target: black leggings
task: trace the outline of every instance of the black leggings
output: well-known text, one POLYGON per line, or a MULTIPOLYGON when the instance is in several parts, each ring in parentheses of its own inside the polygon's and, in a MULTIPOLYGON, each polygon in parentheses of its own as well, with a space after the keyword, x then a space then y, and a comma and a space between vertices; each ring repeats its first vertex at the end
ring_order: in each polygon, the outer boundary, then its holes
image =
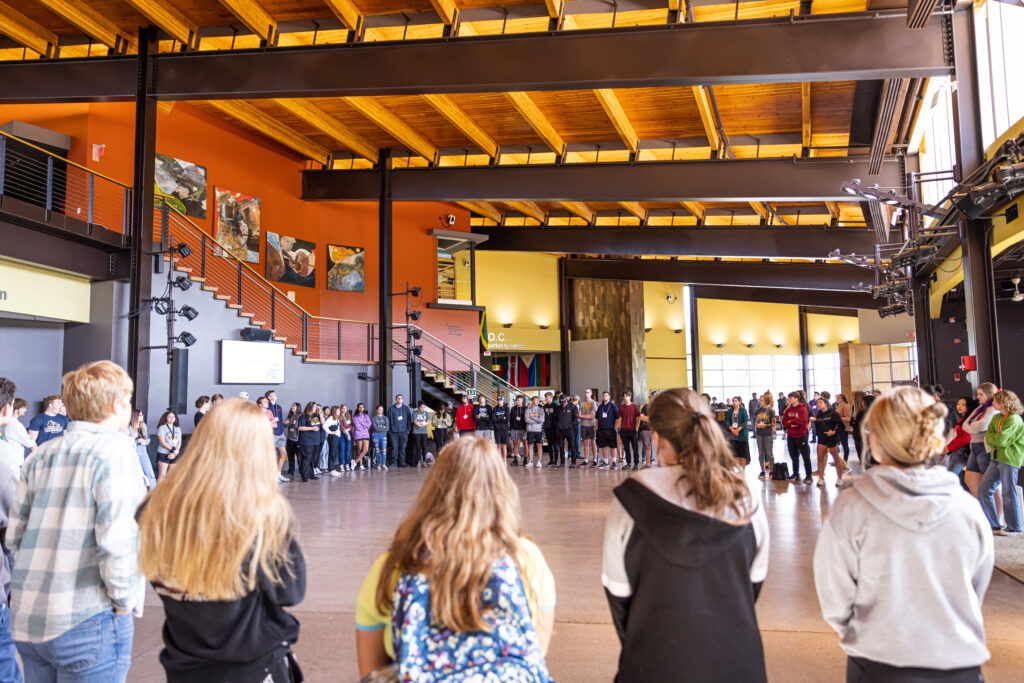
POLYGON ((949 670, 942 670, 914 667, 897 667, 858 657, 848 657, 846 683, 924 683, 933 681, 944 683, 983 683, 984 680, 980 666, 949 670))
POLYGON ((448 441, 449 429, 435 428, 434 433, 434 437, 436 448, 436 453, 438 456, 448 441))
POLYGON ((299 456, 299 445, 297 441, 287 440, 286 443, 286 452, 288 464, 288 475, 294 475, 296 470, 296 462, 299 456))
POLYGON ((427 434, 423 433, 412 433, 412 451, 411 458, 409 462, 409 466, 415 466, 426 460, 427 448, 427 434))
POLYGON ((838 433, 839 443, 842 449, 843 459, 847 461, 849 460, 849 454, 850 450, 849 445, 849 433, 846 431, 838 433))
POLYGON ((639 464, 638 445, 638 434, 636 430, 630 430, 620 429, 619 434, 622 442, 624 458, 627 466, 634 464, 639 464))
POLYGON ((787 445, 790 457, 793 467, 793 477, 799 478, 799 459, 802 455, 805 467, 805 477, 811 477, 811 471, 810 451, 806 435, 801 437, 787 437, 787 445))
POLYGON ((315 444, 301 444, 299 447, 299 475, 305 480, 314 476, 313 470, 315 460, 319 458, 320 448, 319 443, 315 444))
POLYGON ((327 438, 328 444, 328 471, 340 470, 340 435, 329 434, 327 438))

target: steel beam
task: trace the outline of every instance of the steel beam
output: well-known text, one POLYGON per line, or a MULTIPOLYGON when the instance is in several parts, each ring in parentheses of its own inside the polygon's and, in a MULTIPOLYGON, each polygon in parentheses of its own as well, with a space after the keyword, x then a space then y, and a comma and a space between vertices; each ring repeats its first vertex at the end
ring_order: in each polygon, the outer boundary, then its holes
POLYGON ((799 289, 814 290, 819 293, 819 303, 823 303, 835 292, 853 293, 853 286, 865 279, 865 269, 844 264, 792 263, 772 263, 741 261, 706 261, 631 259, 566 259, 566 276, 576 278, 634 280, 680 283, 698 285, 717 285, 777 289, 799 289))
POLYGON ((0 255, 82 275, 94 280, 127 279, 130 256, 127 249, 120 247, 113 249, 101 242, 72 239, 55 231, 42 230, 0 211, 0 255))
MULTIPOLYGON (((721 202, 744 201, 795 202, 847 201, 850 197, 840 189, 843 182, 853 178, 867 177, 867 159, 863 158, 761 159, 505 166, 402 168, 393 170, 393 200, 398 201, 544 201, 548 202, 579 201, 607 202, 624 201, 675 202, 682 201, 721 202)), ((302 198, 307 200, 372 201, 377 199, 376 173, 372 171, 311 170, 303 172, 302 198)), ((900 186, 902 181, 898 163, 892 160, 884 163, 879 174, 871 179, 884 186, 900 186)))
POLYGON ((391 404, 393 383, 392 366, 392 298, 391 294, 393 266, 393 232, 391 149, 383 148, 378 153, 377 169, 373 172, 377 180, 377 198, 379 211, 378 242, 378 346, 377 354, 378 368, 378 404, 387 406, 391 404))
POLYGON ((777 258, 826 258, 829 252, 839 248, 843 253, 872 254, 875 243, 874 233, 868 229, 814 227, 540 227, 475 227, 472 232, 488 236, 479 248, 483 250, 542 252, 564 254, 647 255, 723 256, 777 258))
POLYGON ((876 310, 881 301, 873 299, 869 293, 855 291, 845 292, 829 292, 824 298, 819 291, 792 289, 774 289, 757 286, 751 287, 701 285, 690 288, 698 298, 783 304, 806 306, 810 310, 821 307, 823 302, 830 308, 856 312, 857 309, 876 310))
MULTIPOLYGON (((950 74, 944 58, 941 24, 935 21, 920 31, 905 32, 905 11, 894 11, 770 18, 528 34, 219 51, 164 53, 154 57, 158 71, 156 93, 162 100, 243 99, 619 88, 923 78, 950 74)), ((131 99, 134 94, 134 60, 98 59, 6 63, 0 66, 1 102, 131 99)))

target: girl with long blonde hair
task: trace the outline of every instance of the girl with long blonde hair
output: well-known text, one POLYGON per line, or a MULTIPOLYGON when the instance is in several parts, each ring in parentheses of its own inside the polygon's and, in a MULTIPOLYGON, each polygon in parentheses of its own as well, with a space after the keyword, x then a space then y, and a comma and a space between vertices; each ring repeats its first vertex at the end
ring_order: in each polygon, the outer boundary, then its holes
POLYGON ((292 510, 277 488, 277 456, 272 431, 264 411, 255 404, 235 397, 212 409, 194 433, 187 451, 180 457, 177 465, 141 505, 138 514, 140 537, 139 566, 161 597, 165 611, 164 644, 160 660, 171 683, 200 680, 288 682, 295 664, 289 645, 297 640, 300 624, 283 608, 301 602, 305 591, 305 564, 296 539, 292 510))
POLYGON ((553 577, 538 547, 521 536, 518 492, 492 442, 468 436, 443 449, 428 474, 416 503, 397 531, 388 551, 372 565, 356 601, 357 647, 361 677, 394 662, 401 680, 429 681, 459 680, 479 675, 489 680, 550 681, 544 659, 553 624, 555 597, 553 577), (392 632, 392 621, 400 628, 392 632))
POLYGON ((766 680, 764 657, 754 606, 768 568, 768 527, 765 513, 751 494, 733 452, 706 401, 691 389, 677 388, 658 393, 649 412, 653 448, 662 467, 645 469, 616 487, 605 530, 602 580, 621 645, 617 680, 624 681, 742 681, 752 683, 766 680))
POLYGON ((840 636, 840 645, 848 656, 846 680, 851 683, 874 681, 938 681, 964 683, 982 681, 981 664, 988 660, 981 606, 993 567, 993 536, 977 501, 961 488, 957 477, 942 467, 929 467, 935 455, 943 452, 946 406, 916 387, 898 387, 872 402, 861 426, 866 454, 876 463, 852 487, 838 497, 822 527, 814 554, 814 580, 824 619, 840 636))

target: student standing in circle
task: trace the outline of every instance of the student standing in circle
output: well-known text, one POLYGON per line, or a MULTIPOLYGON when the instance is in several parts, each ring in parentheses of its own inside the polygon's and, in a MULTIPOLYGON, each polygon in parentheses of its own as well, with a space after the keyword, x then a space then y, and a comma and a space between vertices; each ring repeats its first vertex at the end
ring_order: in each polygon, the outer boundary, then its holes
POLYGON ((374 452, 374 459, 379 468, 384 471, 388 470, 387 461, 388 436, 390 431, 390 421, 387 415, 384 414, 384 405, 378 405, 371 420, 372 424, 372 440, 374 452))
POLYGON ((964 476, 965 483, 972 494, 977 496, 981 480, 990 463, 989 447, 986 443, 985 437, 990 423, 999 410, 993 403, 998 389, 993 383, 982 383, 977 390, 977 398, 979 405, 967 420, 962 425, 963 430, 971 435, 970 444, 970 453, 964 476))
POLYGON ((421 468, 425 466, 427 453, 427 442, 428 430, 430 423, 429 415, 426 409, 426 404, 422 400, 418 403, 417 408, 412 414, 412 431, 413 449, 411 467, 414 463, 416 467, 421 468))
POLYGON ((593 398, 593 393, 590 388, 586 388, 579 409, 580 434, 583 456, 582 467, 597 467, 599 463, 599 457, 596 442, 596 417, 597 403, 593 398), (591 463, 591 454, 594 458, 591 463))
POLYGON ((640 413, 639 407, 634 403, 631 391, 624 391, 623 396, 623 402, 619 408, 617 425, 623 446, 626 468, 631 468, 638 471, 639 465, 638 440, 637 428, 639 423, 640 413))
POLYGON ((788 399, 789 404, 782 415, 782 422, 787 434, 787 445, 790 458, 793 465, 793 472, 789 479, 795 483, 800 481, 800 460, 802 456, 805 467, 805 477, 804 482, 809 484, 812 480, 809 448, 807 437, 809 420, 807 407, 800 399, 802 392, 794 391, 789 394, 788 399))
POLYGON ((657 394, 657 391, 651 390, 648 401, 640 410, 638 432, 640 443, 640 465, 641 469, 652 466, 656 464, 656 459, 653 452, 652 439, 652 433, 650 429, 649 418, 649 412, 650 406, 657 394))
POLYGON ((528 447, 526 441, 526 408, 524 404, 524 397, 521 395, 516 395, 514 404, 511 408, 509 414, 509 437, 512 444, 511 456, 512 460, 511 465, 514 467, 518 465, 518 459, 521 446, 525 447, 524 458, 524 466, 528 456, 528 447))
POLYGON ((44 398, 44 412, 38 415, 31 420, 28 427, 28 435, 40 446, 48 440, 62 436, 70 421, 65 415, 61 414, 63 409, 63 403, 59 395, 52 395, 44 398))
POLYGON ((773 448, 775 433, 775 412, 772 406, 773 401, 771 395, 766 393, 759 400, 759 406, 754 416, 755 436, 761 468, 759 479, 763 481, 770 475, 774 464, 773 448))
POLYGON ((299 435, 299 474, 303 482, 320 478, 314 472, 314 463, 319 454, 321 429, 321 419, 316 410, 317 406, 314 402, 308 402, 298 421, 297 428, 299 435))
POLYGON ((544 399, 544 404, 541 406, 545 413, 544 431, 545 439, 549 449, 549 460, 546 467, 555 467, 561 448, 557 441, 557 431, 555 425, 555 416, 558 406, 554 401, 553 392, 545 392, 544 399))
POLYGON ((2 440, 7 442, 11 446, 20 450, 19 470, 20 472, 20 462, 33 453, 38 445, 29 435, 25 427, 19 419, 25 415, 28 405, 27 401, 16 397, 13 402, 13 413, 10 420, 4 427, 2 431, 2 440))
POLYGON ((297 428, 298 420, 302 413, 302 408, 300 404, 296 402, 292 404, 288 414, 285 418, 284 422, 286 429, 286 453, 288 464, 288 475, 294 477, 296 461, 298 459, 299 447, 299 436, 297 428))
POLYGON ((196 399, 195 404, 196 412, 193 417, 194 424, 194 428, 197 428, 202 418, 208 413, 212 406, 209 396, 202 395, 196 399))
POLYGON ((565 466, 565 452, 568 448, 571 465, 575 469, 578 452, 575 441, 573 427, 577 421, 578 409, 566 395, 560 394, 558 400, 559 405, 555 420, 556 424, 556 437, 559 447, 560 458, 556 465, 561 468, 565 466))
MULTIPOLYGON (((352 417, 353 431, 353 437, 357 451, 356 463, 361 470, 364 465, 363 461, 370 448, 370 431, 372 427, 372 421, 370 415, 368 415, 364 404, 361 402, 356 405, 355 412, 352 417)), ((371 468, 375 464, 371 458, 371 468)), ((385 450, 386 448, 386 432, 385 434, 385 450)))
POLYGON ((283 410, 278 401, 278 397, 275 390, 268 390, 265 394, 268 404, 268 409, 275 420, 272 422, 275 446, 278 454, 278 478, 280 482, 286 482, 290 480, 281 473, 287 459, 287 452, 286 447, 287 443, 286 428, 284 421, 283 410))
POLYGON ((617 486, 605 529, 602 577, 613 620, 622 647, 616 680, 626 682, 640 681, 763 682, 766 678, 763 649, 754 606, 767 572, 769 552, 767 516, 749 490, 722 431, 706 403, 691 389, 661 391, 650 407, 652 441, 661 467, 646 469, 617 486))
POLYGON ((527 444, 526 449, 524 467, 542 467, 542 446, 544 438, 543 430, 545 419, 544 409, 539 404, 538 396, 532 396, 530 406, 526 411, 525 415, 527 444), (536 464, 533 463, 533 450, 536 455, 536 464))
POLYGON ((1024 409, 1018 396, 1013 391, 1003 390, 994 395, 993 402, 999 412, 990 423, 986 435, 986 445, 992 448, 992 459, 979 484, 978 495, 984 513, 994 531, 1001 535, 1019 535, 1022 530, 1021 510, 1017 493, 1018 472, 1024 461, 1024 422, 1021 418, 1024 409), (1005 529, 1000 529, 994 498, 995 490, 1001 486, 1002 490, 1003 508, 1006 524, 1005 529))
POLYGON ((158 424, 157 433, 158 444, 157 448, 158 460, 158 479, 163 479, 175 462, 179 454, 182 440, 182 433, 176 414, 172 411, 167 411, 161 417, 158 424))
POLYGON ((461 397, 461 402, 459 406, 456 410, 455 423, 459 436, 472 436, 475 429, 475 423, 473 419, 474 407, 469 402, 469 398, 465 393, 461 397))
POLYGON ((451 429, 453 425, 453 417, 451 413, 451 404, 445 403, 433 417, 432 422, 434 428, 435 452, 438 455, 448 442, 451 429))
POLYGON ((153 472, 149 452, 150 440, 146 426, 144 413, 139 410, 133 410, 127 433, 133 440, 136 446, 136 450, 144 482, 147 490, 151 490, 156 484, 156 477, 153 472))
POLYGON ((741 397, 735 396, 732 400, 732 404, 726 414, 726 425, 728 432, 729 442, 735 458, 742 468, 746 467, 749 462, 749 440, 748 429, 749 417, 741 397))
POLYGON ((510 409, 505 403, 505 397, 499 394, 497 398, 497 405, 493 408, 491 416, 494 435, 494 440, 503 462, 507 462, 509 444, 510 442, 510 409))
POLYGON ((820 488, 825 486, 825 477, 826 455, 831 454, 837 473, 836 487, 844 486, 843 475, 844 471, 839 454, 839 434, 843 427, 841 419, 838 414, 834 411, 826 398, 820 396, 817 400, 818 411, 814 423, 814 428, 817 433, 817 471, 818 477, 817 484, 820 488))
POLYGON ((814 579, 823 617, 840 636, 840 645, 847 655, 847 683, 942 681, 946 683, 977 683, 982 680, 981 665, 991 657, 986 646, 981 606, 993 569, 993 542, 989 525, 976 501, 961 488, 957 478, 942 468, 926 466, 934 455, 943 451, 946 408, 918 388, 896 388, 875 401, 865 417, 862 434, 872 460, 880 464, 867 470, 850 489, 835 500, 818 538, 814 556, 814 579))
POLYGON ((306 583, 304 558, 297 542, 292 510, 276 487, 278 456, 266 418, 254 404, 232 398, 211 414, 193 436, 186 458, 139 508, 139 567, 151 582, 164 607, 164 648, 159 657, 170 683, 201 681, 260 681, 264 683, 288 683, 300 675, 290 648, 299 636, 299 623, 285 608, 303 601, 306 583))
POLYGON ((324 410, 324 418, 322 427, 327 435, 328 453, 327 474, 333 477, 337 477, 341 476, 341 449, 340 442, 341 438, 340 431, 340 407, 336 406, 324 410))
POLYGON ((958 476, 963 471, 969 456, 971 435, 963 430, 962 425, 978 405, 971 396, 963 396, 955 404, 955 423, 947 444, 947 451, 948 459, 946 465, 948 470, 958 476))
POLYGON ((596 410, 596 421, 597 425, 596 440, 599 456, 603 456, 598 467, 610 467, 614 471, 617 467, 617 457, 616 453, 617 445, 616 424, 618 417, 618 408, 610 399, 610 392, 603 392, 602 399, 596 410))
POLYGON ((340 407, 339 416, 340 439, 339 443, 340 451, 340 462, 342 471, 353 471, 352 458, 353 429, 352 418, 347 405, 343 403, 340 407))
POLYGON ((485 394, 480 394, 477 398, 477 404, 474 406, 472 416, 474 424, 475 436, 492 442, 494 438, 493 432, 492 409, 488 404, 485 394))
MULTIPOLYGON (((837 403, 834 408, 842 423, 842 429, 837 433, 842 451, 843 462, 848 464, 850 451, 849 442, 849 437, 852 429, 851 423, 853 412, 845 394, 841 393, 837 395, 837 403)), ((848 465, 843 469, 849 470, 848 465)))

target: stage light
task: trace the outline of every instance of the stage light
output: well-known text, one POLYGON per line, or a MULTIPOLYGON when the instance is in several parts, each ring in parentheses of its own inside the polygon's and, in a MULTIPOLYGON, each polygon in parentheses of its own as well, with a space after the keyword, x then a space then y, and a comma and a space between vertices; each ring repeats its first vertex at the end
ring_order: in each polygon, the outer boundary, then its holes
POLYGON ((912 267, 935 258, 938 250, 936 246, 930 244, 926 244, 916 247, 912 247, 904 250, 892 256, 891 261, 892 268, 897 268, 912 267))
POLYGON ((413 355, 418 357, 422 354, 423 348, 422 346, 417 345, 411 347, 411 351, 413 355))
POLYGON ((179 343, 185 346, 185 347, 189 347, 195 344, 197 340, 192 334, 186 331, 182 331, 175 339, 175 342, 179 343))
POLYGON ((414 326, 410 331, 411 337, 415 340, 421 339, 423 333, 422 330, 414 326))
POLYGON ((166 298, 158 298, 152 300, 154 311, 160 315, 168 315, 171 311, 170 301, 166 298))
POLYGON ((894 316, 909 312, 906 305, 902 303, 897 303, 880 308, 878 311, 880 318, 885 318, 894 316))
POLYGON ((408 319, 414 322, 419 320, 421 315, 421 311, 410 311, 407 315, 408 319))
POLYGON ((172 285, 178 288, 182 291, 188 290, 192 286, 192 282, 187 276, 181 275, 183 276, 179 276, 173 280, 172 285))
POLYGON ((182 258, 187 258, 194 252, 187 244, 183 242, 179 242, 173 249, 182 258))
POLYGON ((194 320, 200 314, 197 310, 191 306, 185 305, 180 309, 178 313, 183 317, 190 321, 194 320))
POLYGON ((910 287, 908 278, 895 278, 885 283, 871 288, 873 298, 877 299, 895 295, 904 295, 910 287))
POLYGON ((416 286, 414 287, 413 287, 409 290, 410 294, 414 297, 419 297, 421 294, 421 287, 417 286, 416 286))

